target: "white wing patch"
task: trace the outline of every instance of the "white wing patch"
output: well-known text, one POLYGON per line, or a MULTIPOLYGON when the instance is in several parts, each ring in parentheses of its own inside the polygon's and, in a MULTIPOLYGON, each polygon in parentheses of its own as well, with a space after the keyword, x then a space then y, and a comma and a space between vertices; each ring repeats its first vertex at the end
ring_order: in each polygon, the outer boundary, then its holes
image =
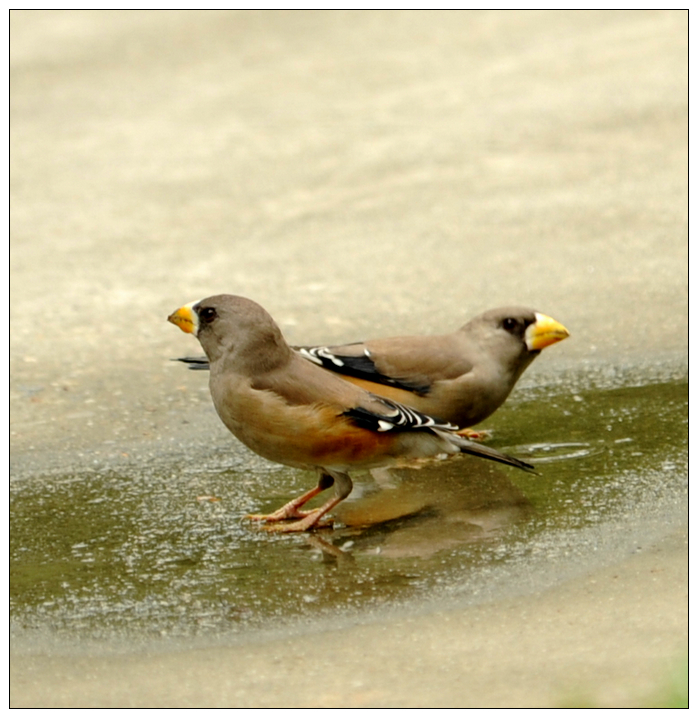
POLYGON ((338 367, 344 367, 344 362, 332 353, 325 347, 313 347, 311 348, 299 348, 298 351, 302 356, 318 365, 323 366, 324 364, 323 359, 329 361, 338 367))
POLYGON ((384 415, 389 417, 390 421, 378 420, 378 431, 385 432, 383 431, 412 429, 416 430, 433 428, 450 431, 456 431, 458 427, 447 422, 442 422, 405 406, 386 399, 381 399, 383 403, 394 409, 393 413, 384 415))

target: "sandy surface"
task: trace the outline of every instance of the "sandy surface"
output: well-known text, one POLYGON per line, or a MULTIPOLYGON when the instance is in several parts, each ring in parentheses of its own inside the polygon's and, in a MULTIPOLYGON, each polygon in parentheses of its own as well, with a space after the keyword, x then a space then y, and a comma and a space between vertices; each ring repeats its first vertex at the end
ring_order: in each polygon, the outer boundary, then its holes
MULTIPOLYGON (((507 303, 529 304, 565 323, 574 337, 534 364, 525 380, 541 383, 567 372, 683 365, 687 345, 687 14, 683 12, 170 12, 15 11, 11 15, 11 212, 11 394, 13 458, 21 469, 48 462, 75 466, 145 450, 158 453, 193 430, 181 418, 204 415, 202 396, 168 359, 197 349, 163 319, 182 303, 224 290, 250 296, 268 308, 293 342, 345 341, 374 334, 447 331, 483 309, 507 303)), ((551 705, 576 689, 605 705, 624 705, 644 695, 669 659, 680 657, 686 634, 686 550, 682 526, 674 525, 654 549, 549 590, 505 602, 321 631, 308 644, 284 637, 204 650, 182 647, 166 655, 52 656, 50 648, 22 651, 13 663, 13 703, 25 705, 551 705)))

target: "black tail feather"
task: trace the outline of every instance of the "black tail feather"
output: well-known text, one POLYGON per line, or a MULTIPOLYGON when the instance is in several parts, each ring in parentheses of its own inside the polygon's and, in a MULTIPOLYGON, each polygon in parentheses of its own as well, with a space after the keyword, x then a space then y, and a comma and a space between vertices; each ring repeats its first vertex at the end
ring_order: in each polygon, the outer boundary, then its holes
POLYGON ((178 361, 187 364, 190 370, 209 370, 210 366, 208 361, 206 357, 179 357, 181 358, 172 359, 172 361, 178 361))
POLYGON ((531 473, 538 474, 534 466, 517 458, 499 451, 491 447, 471 441, 458 435, 447 432, 437 431, 440 435, 444 436, 459 448, 461 452, 475 456, 495 461, 507 465, 512 466, 531 473))

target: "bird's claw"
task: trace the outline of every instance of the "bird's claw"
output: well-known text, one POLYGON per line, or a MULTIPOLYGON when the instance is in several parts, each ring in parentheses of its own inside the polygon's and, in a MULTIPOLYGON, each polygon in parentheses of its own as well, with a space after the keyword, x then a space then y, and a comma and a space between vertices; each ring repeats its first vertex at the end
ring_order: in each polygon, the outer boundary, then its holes
POLYGON ((330 518, 321 519, 315 519, 314 512, 302 512, 306 515, 299 520, 286 522, 278 520, 274 520, 274 522, 261 525, 257 528, 268 532, 285 533, 309 531, 310 529, 323 528, 331 528, 335 522, 330 518))
POLYGON ((490 439, 492 436, 492 431, 484 429, 480 430, 473 430, 468 428, 464 428, 455 433, 467 439, 474 441, 484 441, 490 439))

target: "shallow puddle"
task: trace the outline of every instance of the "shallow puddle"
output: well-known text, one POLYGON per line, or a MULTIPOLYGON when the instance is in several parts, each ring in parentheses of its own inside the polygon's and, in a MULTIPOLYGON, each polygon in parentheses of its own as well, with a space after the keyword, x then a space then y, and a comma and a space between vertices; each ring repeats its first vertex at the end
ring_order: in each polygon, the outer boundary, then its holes
POLYGON ((674 382, 511 403, 495 416, 493 445, 530 460, 540 469, 540 477, 469 457, 430 463, 418 469, 391 469, 356 475, 354 493, 337 509, 335 530, 324 529, 309 535, 273 535, 243 520, 245 513, 272 510, 314 484, 315 475, 255 461, 251 469, 221 449, 203 461, 45 475, 11 481, 11 611, 15 628, 41 628, 96 637, 210 634, 264 626, 270 621, 403 603, 439 593, 477 596, 493 577, 524 573, 529 560, 553 560, 595 550, 593 527, 639 520, 683 504, 687 481, 687 383, 674 382))

